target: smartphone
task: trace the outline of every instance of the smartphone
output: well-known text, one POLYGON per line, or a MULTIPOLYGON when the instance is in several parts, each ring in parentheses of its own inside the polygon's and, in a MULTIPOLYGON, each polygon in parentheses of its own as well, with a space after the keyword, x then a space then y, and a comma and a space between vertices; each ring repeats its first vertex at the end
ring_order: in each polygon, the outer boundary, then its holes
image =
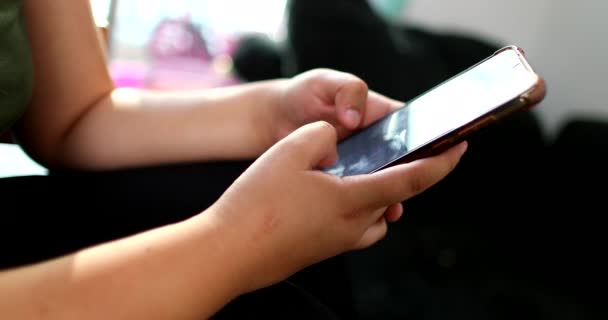
POLYGON ((337 147, 339 159, 333 166, 321 170, 339 176, 346 176, 372 173, 395 164, 407 162, 437 154, 457 144, 476 132, 487 126, 502 120, 517 112, 526 110, 538 104, 545 96, 545 83, 541 76, 531 67, 522 49, 516 46, 506 46, 485 59, 409 101, 402 107, 381 118, 369 126, 354 133, 339 143, 337 147))

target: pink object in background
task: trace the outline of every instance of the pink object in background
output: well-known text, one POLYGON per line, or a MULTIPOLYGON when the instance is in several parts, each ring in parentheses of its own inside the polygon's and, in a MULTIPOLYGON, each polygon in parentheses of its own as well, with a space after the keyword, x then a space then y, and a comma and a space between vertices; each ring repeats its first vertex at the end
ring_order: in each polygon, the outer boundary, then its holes
POLYGON ((110 64, 110 72, 116 86, 121 87, 143 88, 145 87, 147 68, 143 63, 135 61, 112 61, 110 64))
POLYGON ((234 45, 230 39, 221 38, 221 43, 216 44, 216 51, 212 54, 198 25, 192 22, 189 16, 176 18, 166 18, 157 23, 145 48, 146 56, 139 60, 116 60, 111 63, 111 72, 117 87, 130 87, 169 90, 211 88, 236 84, 240 81, 231 74, 231 62, 230 51, 234 45))
POLYGON ((107 18, 110 29, 109 39, 110 53, 108 61, 115 84, 120 87, 136 87, 158 89, 179 89, 202 88, 225 86, 241 83, 240 77, 233 72, 232 57, 235 47, 242 33, 257 32, 278 36, 283 28, 283 17, 287 0, 260 1, 236 0, 175 0, 171 1, 153 0, 99 0, 92 3, 106 2, 98 6, 107 12, 100 15, 107 18))
POLYGON ((231 76, 229 68, 219 68, 216 60, 224 55, 220 52, 211 53, 207 41, 203 36, 200 26, 192 21, 189 15, 177 18, 167 18, 159 22, 153 32, 148 45, 149 68, 146 78, 146 87, 158 89, 184 89, 217 87, 235 83, 235 79, 231 76))

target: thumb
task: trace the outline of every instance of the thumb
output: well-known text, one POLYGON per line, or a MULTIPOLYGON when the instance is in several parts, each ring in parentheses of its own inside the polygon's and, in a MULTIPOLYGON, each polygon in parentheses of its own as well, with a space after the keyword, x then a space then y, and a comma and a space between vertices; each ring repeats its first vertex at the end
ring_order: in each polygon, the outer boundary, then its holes
POLYGON ((311 169, 319 166, 323 167, 330 166, 336 162, 338 158, 336 146, 337 142, 337 133, 335 128, 327 122, 323 121, 319 121, 304 125, 296 130, 279 142, 281 151, 284 155, 296 158, 296 163, 300 166, 307 169, 311 169))
POLYGON ((348 73, 336 71, 322 73, 317 79, 319 82, 323 97, 327 101, 335 108, 335 116, 336 122, 346 129, 353 130, 358 128, 365 118, 367 98, 369 89, 366 83, 355 75, 348 73))

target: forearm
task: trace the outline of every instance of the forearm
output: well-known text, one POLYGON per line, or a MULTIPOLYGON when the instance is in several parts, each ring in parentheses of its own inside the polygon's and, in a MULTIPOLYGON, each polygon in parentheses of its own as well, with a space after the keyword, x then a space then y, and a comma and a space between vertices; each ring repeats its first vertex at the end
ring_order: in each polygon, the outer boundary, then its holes
POLYGON ((219 310, 222 306, 242 292, 244 279, 242 257, 233 253, 230 245, 237 242, 226 238, 228 233, 218 229, 213 222, 196 218, 182 223, 161 228, 122 240, 92 248, 67 257, 25 268, 0 273, 0 308, 3 318, 12 319, 204 319, 219 310))
POLYGON ((48 143, 39 157, 52 165, 92 169, 137 166, 179 162, 253 158, 265 151, 274 141, 272 130, 272 118, 276 116, 275 112, 281 80, 276 80, 211 90, 184 92, 156 92, 134 89, 116 89, 87 110, 54 145, 48 143))
POLYGON ((159 94, 134 90, 134 94, 125 97, 115 90, 107 67, 106 58, 92 15, 89 1, 72 0, 39 1, 29 0, 23 3, 36 78, 32 98, 27 110, 15 131, 18 140, 33 158, 48 166, 63 166, 85 168, 112 168, 156 164, 167 162, 254 157, 266 148, 270 142, 263 129, 267 124, 263 117, 273 100, 272 85, 267 82, 236 87, 216 93, 210 92, 159 94))

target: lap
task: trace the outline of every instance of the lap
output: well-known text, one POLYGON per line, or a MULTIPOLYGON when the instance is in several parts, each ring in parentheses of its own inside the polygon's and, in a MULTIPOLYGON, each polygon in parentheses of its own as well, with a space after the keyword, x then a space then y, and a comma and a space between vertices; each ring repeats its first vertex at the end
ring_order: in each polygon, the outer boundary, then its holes
POLYGON ((34 262, 69 253, 84 247, 115 239, 185 219, 201 212, 219 198, 223 192, 248 166, 249 162, 223 162, 223 163, 189 164, 98 172, 52 172, 47 176, 27 176, 0 179, 0 191, 2 195, 0 233, 0 248, 3 253, 0 259, 0 268, 34 262))
MULTIPOLYGON (((41 261, 73 252, 80 249, 186 219, 201 212, 214 203, 251 162, 240 161, 176 165, 98 172, 52 172, 47 176, 26 176, 0 179, 0 192, 3 200, 0 204, 0 270, 41 261)), ((242 296, 228 304, 215 319, 227 319, 260 316, 274 318, 278 316, 291 319, 334 319, 326 304, 337 310, 349 307, 348 288, 342 277, 334 276, 342 274, 340 260, 334 259, 306 269, 289 280, 299 285, 286 282, 242 296)))

